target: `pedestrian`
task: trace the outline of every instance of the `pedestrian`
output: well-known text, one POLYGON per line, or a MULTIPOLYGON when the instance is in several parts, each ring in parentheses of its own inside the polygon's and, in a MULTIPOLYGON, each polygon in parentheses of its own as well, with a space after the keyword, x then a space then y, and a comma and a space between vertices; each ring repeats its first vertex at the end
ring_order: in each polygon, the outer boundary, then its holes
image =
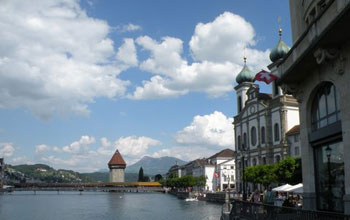
POLYGON ((259 190, 255 190, 255 191, 252 196, 254 204, 255 203, 259 203, 260 201, 260 194, 259 190))
POLYGON ((269 205, 274 205, 274 194, 271 190, 271 187, 268 187, 264 197, 264 203, 268 204, 269 205))

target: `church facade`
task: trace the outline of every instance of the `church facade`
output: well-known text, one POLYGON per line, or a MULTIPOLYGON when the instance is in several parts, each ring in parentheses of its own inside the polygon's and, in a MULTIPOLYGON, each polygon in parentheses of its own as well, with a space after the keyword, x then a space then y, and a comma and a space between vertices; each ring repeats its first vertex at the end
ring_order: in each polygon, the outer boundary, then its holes
MULTIPOLYGON (((297 102, 291 95, 283 95, 280 88, 272 84, 273 90, 271 94, 261 93, 258 85, 253 83, 255 74, 247 67, 245 58, 245 63, 243 68, 236 78, 238 85, 235 87, 237 99, 237 114, 234 118, 235 148, 237 152, 236 157, 236 184, 238 192, 243 192, 243 169, 252 166, 263 164, 269 164, 276 163, 290 155, 290 150, 286 137, 286 133, 293 127, 299 124, 299 111, 297 102)), ((252 191, 251 186, 247 185, 245 187, 246 191, 252 191)))

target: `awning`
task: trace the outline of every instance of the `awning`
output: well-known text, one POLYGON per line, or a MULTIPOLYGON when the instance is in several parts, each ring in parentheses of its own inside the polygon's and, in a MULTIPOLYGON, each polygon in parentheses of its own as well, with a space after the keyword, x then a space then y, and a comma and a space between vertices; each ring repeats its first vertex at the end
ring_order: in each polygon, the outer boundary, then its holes
POLYGON ((271 189, 273 190, 271 191, 283 191, 284 193, 285 189, 292 187, 292 185, 286 184, 281 186, 271 189))
POLYGON ((303 184, 301 183, 294 185, 286 189, 285 188, 285 192, 290 192, 299 193, 303 193, 303 184))

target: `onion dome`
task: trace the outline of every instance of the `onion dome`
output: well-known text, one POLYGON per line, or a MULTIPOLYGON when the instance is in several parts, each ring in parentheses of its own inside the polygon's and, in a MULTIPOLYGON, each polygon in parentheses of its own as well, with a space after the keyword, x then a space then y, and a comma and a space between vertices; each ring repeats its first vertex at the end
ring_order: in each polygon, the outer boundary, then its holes
POLYGON ((255 75, 248 67, 246 64, 246 57, 244 57, 244 64, 243 68, 239 74, 237 75, 236 80, 237 83, 240 84, 244 82, 253 82, 255 75))
POLYGON ((108 164, 109 168, 125 167, 124 168, 126 167, 126 164, 123 158, 117 149, 116 151, 112 157, 108 164))
POLYGON ((279 32, 280 39, 279 41, 275 48, 272 50, 269 56, 271 61, 274 62, 275 62, 281 58, 282 58, 287 54, 290 49, 290 47, 283 41, 281 37, 282 35, 282 30, 280 27, 279 32))

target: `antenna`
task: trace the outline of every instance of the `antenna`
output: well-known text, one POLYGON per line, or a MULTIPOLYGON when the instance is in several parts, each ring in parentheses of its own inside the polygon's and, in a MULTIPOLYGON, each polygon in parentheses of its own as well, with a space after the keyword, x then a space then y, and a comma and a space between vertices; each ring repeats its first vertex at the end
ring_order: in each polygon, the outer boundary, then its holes
POLYGON ((278 16, 277 20, 279 28, 279 30, 278 30, 280 38, 281 38, 282 34, 282 30, 281 26, 280 22, 281 24, 281 16, 278 16))
POLYGON ((246 64, 246 58, 247 60, 246 55, 246 47, 244 47, 243 54, 244 63, 246 64))

